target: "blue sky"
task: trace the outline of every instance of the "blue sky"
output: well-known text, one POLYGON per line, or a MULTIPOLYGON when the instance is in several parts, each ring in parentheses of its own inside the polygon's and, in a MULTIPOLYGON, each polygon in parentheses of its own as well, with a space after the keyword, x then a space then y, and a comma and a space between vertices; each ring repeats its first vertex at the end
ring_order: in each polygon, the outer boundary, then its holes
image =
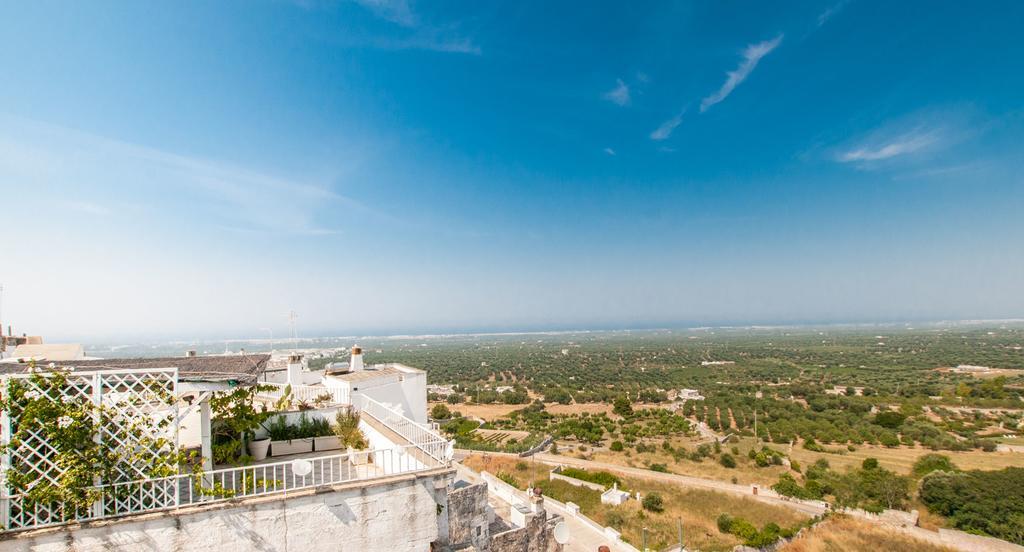
POLYGON ((534 3, 305 0, 262 3, 36 2, 0 6, 0 184, 6 252, 0 259, 4 317, 25 331, 65 337, 260 335, 267 326, 285 334, 287 311, 298 311, 300 334, 650 326, 681 324, 819 322, 1023 317, 1024 297, 1024 45, 1019 36, 1024 6, 1017 2, 871 2, 863 0, 774 3, 730 2, 534 3))

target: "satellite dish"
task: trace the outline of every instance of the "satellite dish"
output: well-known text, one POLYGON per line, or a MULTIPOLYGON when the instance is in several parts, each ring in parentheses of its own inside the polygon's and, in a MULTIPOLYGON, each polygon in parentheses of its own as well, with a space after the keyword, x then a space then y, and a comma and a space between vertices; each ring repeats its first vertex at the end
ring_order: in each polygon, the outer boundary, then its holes
POLYGON ((296 459, 291 463, 293 474, 301 477, 305 477, 311 473, 313 467, 311 462, 307 460, 301 459, 296 459))
POLYGON ((563 545, 568 543, 570 539, 570 532, 568 527, 564 522, 560 522, 554 527, 553 534, 554 538, 558 543, 563 545))

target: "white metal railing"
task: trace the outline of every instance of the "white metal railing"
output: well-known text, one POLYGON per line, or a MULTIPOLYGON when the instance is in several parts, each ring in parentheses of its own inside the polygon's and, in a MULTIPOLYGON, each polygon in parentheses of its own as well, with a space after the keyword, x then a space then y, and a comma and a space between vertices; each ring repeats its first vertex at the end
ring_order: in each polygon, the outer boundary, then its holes
POLYGON ((63 524, 69 522, 108 518, 132 514, 176 509, 181 507, 264 495, 281 494, 321 486, 357 481, 369 481, 394 475, 418 472, 435 468, 416 459, 416 444, 388 448, 238 467, 112 484, 99 487, 100 497, 95 507, 86 512, 68 512, 59 504, 29 505, 22 495, 3 498, 10 501, 11 511, 6 530, 20 530, 63 524), (40 509, 49 513, 40 517, 40 509))
MULTIPOLYGON (((307 385, 297 384, 290 386, 291 397, 294 402, 303 402, 311 405, 319 403, 326 405, 347 405, 351 403, 350 389, 341 387, 331 387, 320 385, 307 385)), ((274 400, 281 399, 290 384, 262 382, 258 385, 273 387, 269 390, 260 392, 259 396, 274 400)))
POLYGON ((369 415, 414 445, 436 461, 446 465, 451 461, 454 450, 453 445, 441 435, 406 417, 402 414, 365 395, 360 395, 354 406, 364 415, 369 415))

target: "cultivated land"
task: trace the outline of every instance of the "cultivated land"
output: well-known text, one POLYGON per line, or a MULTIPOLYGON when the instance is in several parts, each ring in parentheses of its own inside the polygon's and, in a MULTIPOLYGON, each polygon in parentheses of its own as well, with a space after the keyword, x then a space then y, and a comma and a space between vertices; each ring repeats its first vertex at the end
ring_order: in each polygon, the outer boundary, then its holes
MULTIPOLYGON (((448 385, 456 392, 451 398, 431 397, 453 413, 443 427, 461 448, 518 452, 554 436, 553 452, 566 461, 579 458, 600 465, 710 479, 726 484, 771 486, 793 496, 825 500, 843 506, 922 510, 921 525, 930 528, 946 526, 985 533, 1013 540, 1024 534, 1024 512, 970 518, 917 495, 928 468, 914 465, 938 452, 946 469, 991 471, 1024 466, 1024 453, 995 451, 998 443, 1019 444, 1024 430, 1024 326, 1007 324, 995 326, 874 327, 869 329, 732 329, 461 337, 413 344, 394 342, 380 348, 385 359, 426 367, 431 383, 448 385), (675 400, 680 389, 696 389, 704 400, 675 400), (510 431, 526 432, 499 442, 481 436, 510 431), (982 378, 978 368, 948 369, 963 365, 987 367, 982 378)), ((712 546, 736 540, 736 535, 722 534, 712 546)), ((847 536, 856 539, 888 538, 883 534, 847 536)), ((1006 485, 1017 485, 1016 475, 1006 472, 1006 485)), ((998 501, 983 508, 1002 508, 998 501)), ((990 484, 975 478, 970 484, 990 484)))

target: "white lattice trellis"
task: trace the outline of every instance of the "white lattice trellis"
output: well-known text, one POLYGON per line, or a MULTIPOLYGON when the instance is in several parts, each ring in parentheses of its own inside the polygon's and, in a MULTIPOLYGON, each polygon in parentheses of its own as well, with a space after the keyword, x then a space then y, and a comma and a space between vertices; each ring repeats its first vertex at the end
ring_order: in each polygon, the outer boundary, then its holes
MULTIPOLYGON (((167 475, 178 470, 171 455, 177 448, 177 368, 138 370, 119 370, 66 373, 66 384, 60 390, 38 386, 29 375, 14 375, 3 378, 2 389, 7 396, 16 385, 54 401, 75 401, 101 407, 105 415, 95 417, 101 422, 96 438, 102 446, 116 452, 120 460, 114 466, 113 474, 105 481, 96 478, 96 486, 105 486, 100 498, 90 511, 69 511, 61 504, 43 504, 29 501, 15 489, 10 489, 6 478, 1 486, 3 494, 0 514, 5 529, 18 529, 143 511, 177 505, 178 490, 176 485, 150 485, 143 490, 114 484, 167 475)), ((56 450, 41 432, 28 430, 21 440, 8 449, 3 459, 3 469, 30 474, 33 478, 55 483, 67 467, 56 463, 56 450)), ((20 420, 16 412, 3 412, 1 439, 7 445, 18 430, 20 420)))

